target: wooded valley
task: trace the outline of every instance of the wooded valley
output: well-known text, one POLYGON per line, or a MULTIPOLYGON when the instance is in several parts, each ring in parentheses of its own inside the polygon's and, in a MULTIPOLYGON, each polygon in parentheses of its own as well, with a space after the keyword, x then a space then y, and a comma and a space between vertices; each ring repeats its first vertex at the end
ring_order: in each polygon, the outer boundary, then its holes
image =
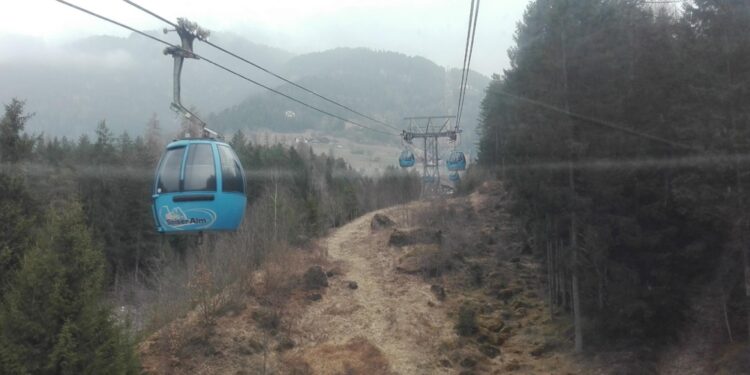
MULTIPOLYGON (((154 171, 167 141, 180 136, 154 114, 148 122, 118 135, 102 120, 91 135, 50 136, 25 129, 35 109, 20 98, 7 102, 0 123, 0 374, 142 373, 142 357, 155 368, 192 369, 194 356, 219 368, 234 368, 222 356, 268 368, 295 368, 308 375, 330 355, 348 369, 346 352, 359 350, 359 366, 391 374, 391 368, 421 369, 428 373, 545 370, 562 363, 566 369, 603 369, 612 373, 750 373, 750 248, 750 2, 743 0, 536 0, 530 2, 516 32, 508 67, 490 79, 471 72, 462 84, 472 104, 486 84, 482 106, 466 109, 469 146, 451 143, 452 150, 479 150, 466 171, 455 172, 456 184, 427 199, 420 171, 391 168, 376 176, 362 175, 341 158, 315 152, 302 141, 292 146, 257 140, 250 132, 264 127, 288 132, 315 129, 329 135, 344 132, 359 144, 397 144, 397 132, 370 133, 324 111, 316 113, 268 93, 252 93, 244 101, 216 107, 206 119, 217 124, 245 168, 247 209, 242 226, 234 233, 168 237, 155 231, 153 213, 154 171), (239 323, 238 336, 210 342, 239 323), (399 357, 405 342, 416 349, 399 357), (328 342, 329 334, 350 341, 328 342), (412 329, 405 338, 393 329, 412 329)), ((459 70, 442 68, 424 58, 367 49, 341 48, 294 57, 280 50, 265 51, 297 81, 372 115, 393 122, 415 108, 435 112, 453 112, 459 70)), ((445 158, 435 155, 433 166, 444 168, 445 158)), ((248 93, 227 85, 226 91, 248 93)), ((281 93, 295 88, 282 84, 281 93)))
MULTIPOLYGON (((1 373, 138 373, 133 338, 152 332, 193 307, 194 295, 188 290, 195 271, 205 260, 197 236, 164 237, 155 232, 150 205, 154 170, 167 138, 155 117, 145 125, 144 136, 131 137, 127 132, 114 136, 104 121, 97 125, 94 138, 82 134, 78 139, 34 137, 24 132, 24 124, 32 114, 26 112, 23 101, 15 100, 5 106, 0 133, 3 167, 0 177, 0 212, 3 234, 0 238, 0 279, 3 303, 0 312, 0 363, 1 373), (111 309, 124 312, 119 320, 110 316, 111 309)), ((417 199, 420 189, 419 176, 392 169, 377 177, 365 177, 352 170, 344 160, 314 153, 304 145, 293 147, 252 144, 241 131, 235 133, 230 142, 244 165, 252 166, 247 172, 248 217, 241 233, 235 236, 208 235, 205 241, 228 249, 233 237, 245 241, 231 247, 248 259, 231 275, 226 268, 213 271, 224 278, 210 289, 214 293, 260 265, 268 254, 288 246, 302 246, 329 230, 373 209, 417 199)))

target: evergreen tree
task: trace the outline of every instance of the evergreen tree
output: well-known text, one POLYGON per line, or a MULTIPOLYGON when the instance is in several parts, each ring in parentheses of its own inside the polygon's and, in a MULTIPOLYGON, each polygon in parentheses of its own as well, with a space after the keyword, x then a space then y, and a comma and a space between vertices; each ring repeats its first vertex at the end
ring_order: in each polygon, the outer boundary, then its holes
POLYGON ((164 145, 160 124, 157 115, 154 113, 147 123, 144 138, 146 150, 146 161, 152 163, 156 163, 163 151, 164 145))
POLYGON ((94 155, 94 162, 97 164, 111 164, 114 162, 115 146, 115 138, 111 130, 107 126, 105 121, 101 121, 98 125, 96 131, 96 141, 93 147, 94 155))
POLYGON ((10 104, 5 105, 5 113, 3 117, 0 121, 0 161, 14 163, 27 158, 33 149, 34 140, 23 132, 26 123, 34 114, 24 114, 25 102, 14 98, 10 104))
POLYGON ((18 268, 25 253, 32 243, 33 233, 36 221, 36 205, 29 194, 20 178, 0 172, 0 296, 18 268))
POLYGON ((49 221, 42 236, 34 247, 23 259, 20 270, 16 274, 0 311, 0 372, 10 374, 35 373, 44 374, 137 374, 137 365, 132 341, 118 323, 114 322, 108 307, 103 303, 104 271, 104 258, 101 250, 94 242, 85 225, 82 208, 75 203, 49 212, 49 221))
MULTIPOLYGON (((516 34, 516 45, 510 52, 512 67, 493 79, 483 103, 479 163, 497 168, 516 194, 517 212, 527 220, 539 252, 561 266, 557 271, 562 279, 578 274, 584 328, 596 341, 604 338, 663 339, 674 334, 684 320, 691 289, 700 278, 708 277, 721 254, 714 250, 727 244, 730 225, 724 217, 742 217, 744 210, 728 215, 729 206, 741 207, 735 199, 727 200, 727 193, 743 191, 743 185, 732 176, 743 176, 728 158, 711 165, 671 165, 667 162, 648 164, 642 160, 695 157, 695 152, 674 146, 675 142, 688 143, 717 154, 740 154, 746 151, 728 139, 746 139, 747 117, 746 83, 750 72, 744 39, 750 19, 747 2, 698 0, 682 19, 634 1, 610 1, 537 0, 530 4, 516 34), (627 135, 607 125, 612 124, 634 130, 627 135), (655 141, 651 136, 674 140, 671 144, 655 141), (603 167, 589 167, 605 160, 603 167)), ((574 304, 570 281, 560 284, 556 296, 550 297, 565 309, 574 304)))

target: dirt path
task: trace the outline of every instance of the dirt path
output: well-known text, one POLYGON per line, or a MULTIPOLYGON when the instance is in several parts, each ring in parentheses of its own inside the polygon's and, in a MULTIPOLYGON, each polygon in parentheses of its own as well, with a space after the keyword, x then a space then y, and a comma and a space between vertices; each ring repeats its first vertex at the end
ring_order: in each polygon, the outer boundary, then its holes
MULTIPOLYGON (((430 286, 419 276, 403 274, 395 271, 393 250, 387 246, 388 230, 377 233, 371 232, 370 223, 374 212, 357 219, 332 233, 325 241, 329 259, 343 274, 329 278, 330 285, 322 300, 309 306, 298 321, 297 328, 301 339, 296 351, 303 356, 316 373, 324 374, 342 372, 347 365, 333 360, 324 353, 332 352, 339 358, 342 351, 359 349, 344 347, 351 342, 366 342, 379 349, 389 365, 390 371, 401 374, 435 374, 448 373, 435 358, 441 342, 451 339, 455 335, 451 323, 437 300, 430 291, 430 286), (357 282, 357 289, 350 289, 349 281, 357 282), (336 346, 335 350, 325 351, 320 348, 336 346)), ((380 212, 391 216, 396 208, 380 212)), ((377 368, 378 363, 373 363, 371 368, 377 368)))
MULTIPOLYGON (((608 374, 653 372, 630 370, 637 356, 629 352, 600 352, 594 357, 573 354, 571 317, 560 311, 552 315, 545 304, 544 271, 537 258, 532 255, 522 229, 510 209, 511 200, 500 182, 486 183, 470 196, 430 202, 417 202, 364 215, 319 240, 317 248, 293 249, 268 261, 254 276, 252 292, 217 313, 215 325, 203 326, 197 309, 163 328, 139 345, 145 374, 292 374, 296 375, 489 374, 608 374), (373 231, 369 225, 377 212, 394 219, 400 236, 412 235, 404 246, 388 246, 392 229, 373 231), (327 288, 307 290, 303 275, 312 266, 321 266, 330 273, 327 288), (465 321, 466 311, 472 312, 473 328, 457 334, 456 323, 465 321), (415 263, 421 245, 438 247, 415 263), (446 297, 440 302, 430 287, 438 284, 446 297), (416 233, 428 233, 433 242, 418 242, 416 233), (280 303, 267 298, 285 290, 280 303), (408 231, 418 224, 422 229, 408 231), (262 285, 275 286, 266 291, 262 285)), ((684 341, 665 354, 655 372, 667 374, 714 373, 705 357, 724 358, 710 351, 711 342, 725 340, 717 309, 720 296, 709 293, 719 287, 711 286, 697 297, 692 315, 698 323, 685 334, 684 341)), ((725 353, 739 370, 722 373, 744 373, 745 350, 740 345, 725 353)))
POLYGON ((439 204, 423 202, 377 211, 396 220, 398 229, 404 229, 404 212, 410 212, 422 227, 442 230, 449 243, 442 244, 443 252, 448 252, 452 270, 437 278, 427 279, 419 275, 397 271, 396 265, 405 248, 388 246, 390 230, 374 231, 369 227, 374 213, 363 216, 331 233, 320 245, 325 248, 332 268, 340 270, 331 278, 321 300, 305 306, 295 321, 295 339, 298 345, 288 355, 301 359, 313 374, 477 374, 481 373, 566 374, 585 373, 571 356, 568 344, 557 339, 561 327, 550 319, 543 300, 539 266, 532 256, 521 254, 522 245, 507 208, 507 195, 501 185, 493 185, 468 197, 455 198, 439 204), (464 306, 472 306, 477 312, 478 331, 475 335, 459 337, 455 328, 458 311, 464 306), (448 298, 441 303, 432 292, 430 282, 444 285, 448 298), (480 272, 484 284, 477 286, 470 282, 472 272, 480 272), (357 289, 349 288, 349 280, 357 283, 357 289))
POLYGON ((297 375, 488 374, 563 374, 608 373, 604 371, 586 371, 570 353, 569 319, 564 316, 551 318, 543 300, 540 265, 524 248, 526 242, 508 208, 509 200, 501 184, 487 184, 470 196, 430 202, 416 202, 367 214, 332 232, 311 249, 292 249, 268 261, 254 276, 253 283, 258 288, 218 313, 215 324, 203 328, 196 309, 153 335, 141 345, 145 372, 157 374, 293 374, 297 375), (388 246, 393 229, 372 230, 370 224, 376 212, 394 219, 399 233, 393 237, 403 246, 388 246), (304 273, 320 265, 328 274, 328 288, 306 289, 304 273), (288 293, 281 302, 269 298, 284 290, 288 293), (433 291, 433 285, 443 292, 441 301, 433 291), (274 285, 267 291, 263 286, 274 285))

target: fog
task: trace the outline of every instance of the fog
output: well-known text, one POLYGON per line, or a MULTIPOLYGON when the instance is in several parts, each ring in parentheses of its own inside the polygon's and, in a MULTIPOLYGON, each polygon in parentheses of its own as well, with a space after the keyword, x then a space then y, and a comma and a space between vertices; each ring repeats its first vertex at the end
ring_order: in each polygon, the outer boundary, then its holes
MULTIPOLYGON (((78 136, 83 133, 91 134, 99 121, 106 120, 109 127, 117 133, 125 130, 138 135, 154 113, 167 129, 176 128, 176 117, 168 108, 172 99, 171 60, 162 53, 164 46, 52 0, 31 0, 3 5, 0 14, 0 103, 6 104, 14 97, 27 101, 27 111, 35 113, 27 125, 27 131, 37 134, 78 136)), ((446 91, 436 95, 448 99, 436 101, 426 95, 418 102, 407 105, 409 114, 398 108, 376 109, 369 106, 373 98, 348 96, 332 87, 323 89, 325 93, 376 117, 389 112, 388 122, 398 123, 404 115, 422 115, 421 111, 452 112, 454 84, 449 72, 462 66, 470 1, 445 0, 404 2, 388 0, 338 1, 330 0, 254 2, 224 1, 206 2, 168 0, 141 4, 169 19, 185 16, 212 31, 211 40, 293 80, 306 79, 303 66, 288 63, 297 56, 339 48, 365 48, 375 51, 390 51, 402 54, 404 65, 413 56, 424 57, 446 71, 442 76, 429 76, 416 71, 408 73, 412 87, 428 87, 428 82, 446 91)), ((507 49, 511 46, 516 23, 521 17, 528 0, 486 1, 481 4, 471 69, 487 77, 508 67, 507 49)), ((264 94, 263 90, 206 64, 187 62, 183 76, 183 102, 207 117, 243 104, 251 96, 264 94)), ((179 41, 175 33, 164 35, 161 31, 165 24, 120 0, 75 0, 76 4, 174 43, 179 41)), ((195 51, 272 87, 280 87, 281 82, 199 43, 195 51)), ((478 85, 468 103, 467 134, 472 134, 484 85, 478 85)), ((397 57, 382 68, 391 69, 391 81, 399 81, 397 57)), ((317 88, 334 65, 318 65, 317 88)), ((405 87, 395 82, 394 91, 403 92, 405 87)), ((347 69, 365 68, 356 62, 347 69)), ((368 82, 360 79, 355 85, 368 86, 368 82)), ((256 122, 252 126, 262 128, 265 124, 256 122)))
MULTIPOLYGON (((283 49, 298 54, 340 47, 364 47, 426 57, 445 67, 461 67, 470 2, 454 0, 414 0, 410 1, 384 0, 281 0, 266 2, 220 0, 211 2, 192 0, 164 0, 142 3, 168 19, 185 16, 214 31, 237 33, 253 42, 283 49)), ((28 0, 4 4, 0 17, 0 60, 32 56, 44 49, 58 47, 65 42, 93 35, 127 36, 129 32, 50 0, 28 0)), ((494 0, 481 3, 472 68, 486 75, 501 72, 508 64, 507 49, 512 43, 516 23, 522 15, 528 0, 494 0)), ((165 25, 119 0, 79 0, 74 3, 142 29, 160 29, 165 25)))

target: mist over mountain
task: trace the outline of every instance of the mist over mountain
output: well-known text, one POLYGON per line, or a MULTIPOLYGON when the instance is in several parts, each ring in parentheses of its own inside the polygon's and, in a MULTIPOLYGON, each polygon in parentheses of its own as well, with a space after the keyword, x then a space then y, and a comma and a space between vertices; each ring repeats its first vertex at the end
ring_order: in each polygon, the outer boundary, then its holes
MULTIPOLYGON (((140 133, 149 117, 155 112, 165 128, 172 127, 176 117, 168 107, 172 100, 172 58, 163 54, 163 47, 137 34, 126 38, 107 36, 89 37, 58 46, 30 37, 0 37, 0 101, 7 104, 13 96, 27 101, 27 108, 36 114, 28 123, 28 131, 53 135, 75 135, 91 131, 103 119, 116 132, 127 130, 132 134, 140 133)), ((195 106, 201 115, 220 110, 237 103, 259 89, 209 65, 192 60, 186 62, 183 71, 182 102, 188 106, 195 106)), ((271 68, 278 68, 293 55, 285 51, 253 43, 236 35, 219 33, 211 36, 213 41, 271 68)), ((196 52, 221 63, 236 68, 241 67, 232 59, 205 46, 196 46, 196 52)), ((244 72, 255 79, 266 81, 266 76, 245 68, 244 72)), ((176 36, 152 32, 159 37, 171 40, 176 36)))
MULTIPOLYGON (((399 53, 384 51, 375 51, 363 48, 340 48, 331 50, 297 56, 286 63, 284 72, 294 81, 332 99, 400 129, 407 126, 402 117, 455 114, 456 110, 461 71, 457 69, 446 69, 423 57, 411 57, 399 53)), ((263 92, 251 96, 241 103, 211 117, 211 122, 225 130, 253 128, 293 131, 316 129, 334 132, 346 129, 359 131, 365 138, 384 139, 389 137, 347 125, 342 121, 326 116, 272 93, 263 92)), ((479 103, 490 78, 474 72, 470 72, 463 121, 464 141, 468 147, 472 147, 479 110, 479 103)), ((350 113, 287 84, 280 87, 280 91, 294 95, 306 102, 379 130, 393 132, 384 126, 350 113)))
MULTIPOLYGON (((27 108, 36 114, 28 123, 29 132, 74 136, 92 132, 98 122, 104 119, 113 131, 140 134, 151 115, 156 113, 166 132, 178 129, 176 115, 168 109, 172 99, 172 58, 163 54, 163 47, 136 34, 126 38, 107 36, 89 37, 58 46, 30 37, 0 37, 0 101, 7 104, 13 96, 27 101, 27 108)), ((375 51, 363 48, 342 48, 296 56, 283 50, 254 43, 237 35, 220 33, 212 36, 212 41, 319 93, 401 129, 406 126, 402 117, 453 114, 456 110, 460 70, 444 68, 425 58, 384 51, 375 51)), ((366 131, 317 112, 253 85, 206 63, 188 60, 183 69, 182 103, 196 109, 214 128, 227 132, 238 130, 269 130, 280 132, 315 130, 331 133, 347 128, 345 135, 356 140, 398 142, 397 138, 366 131)), ((252 67, 197 42, 196 52, 263 83, 327 111, 372 127, 395 133, 390 129, 346 111, 278 80, 252 67)), ((481 97, 489 81, 488 77, 471 72, 463 120, 464 142, 470 149, 473 145, 481 97)), ((175 36, 152 32, 171 41, 175 36)))

